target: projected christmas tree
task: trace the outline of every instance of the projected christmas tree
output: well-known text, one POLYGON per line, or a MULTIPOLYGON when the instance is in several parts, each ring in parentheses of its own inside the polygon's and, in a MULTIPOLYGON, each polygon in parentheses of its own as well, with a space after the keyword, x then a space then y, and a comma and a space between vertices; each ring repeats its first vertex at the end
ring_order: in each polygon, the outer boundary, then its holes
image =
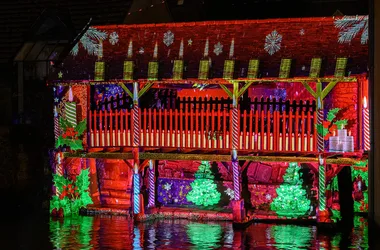
POLYGON ((202 161, 201 165, 199 166, 198 170, 195 174, 195 180, 191 184, 192 190, 188 193, 186 197, 188 201, 195 203, 197 205, 201 205, 206 206, 213 205, 218 203, 220 199, 220 194, 217 190, 217 186, 214 181, 214 177, 211 171, 210 167, 210 163, 207 161, 202 161))
POLYGON ((306 196, 306 190, 302 186, 303 182, 301 178, 301 174, 299 172, 300 168, 297 163, 289 163, 289 166, 283 178, 284 182, 276 191, 278 196, 274 199, 270 206, 272 210, 276 212, 279 216, 290 217, 297 217, 305 214, 310 208, 310 200, 306 196))

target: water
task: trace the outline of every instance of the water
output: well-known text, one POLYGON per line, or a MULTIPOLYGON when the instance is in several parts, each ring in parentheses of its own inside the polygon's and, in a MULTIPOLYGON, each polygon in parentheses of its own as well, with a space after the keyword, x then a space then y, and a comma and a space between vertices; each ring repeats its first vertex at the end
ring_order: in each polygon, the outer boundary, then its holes
POLYGON ((60 220, 54 220, 50 218, 30 218, 17 221, 8 220, 3 225, 1 234, 4 238, 2 242, 2 249, 142 249, 288 249, 368 249, 368 230, 367 219, 356 217, 352 228, 345 227, 345 231, 337 231, 333 233, 325 234, 318 232, 316 226, 282 225, 257 223, 250 225, 246 230, 234 230, 230 222, 212 222, 202 223, 184 220, 159 220, 148 223, 133 224, 132 220, 124 217, 107 217, 103 216, 93 217, 82 216, 75 218, 67 218, 60 220))

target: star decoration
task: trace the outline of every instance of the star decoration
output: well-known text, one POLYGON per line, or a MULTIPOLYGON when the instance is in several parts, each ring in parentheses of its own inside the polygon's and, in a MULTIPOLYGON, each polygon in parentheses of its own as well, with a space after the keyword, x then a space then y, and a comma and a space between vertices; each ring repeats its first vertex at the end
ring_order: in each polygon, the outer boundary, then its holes
POLYGON ((272 198, 270 194, 268 194, 264 197, 268 200, 270 200, 272 198))
POLYGON ((303 29, 302 28, 299 32, 299 33, 302 37, 305 33, 305 30, 303 29))
POLYGON ((144 49, 145 48, 141 47, 138 52, 140 54, 144 54, 144 49))
POLYGON ((57 104, 59 100, 56 96, 56 98, 54 98, 54 100, 57 104))
POLYGON ((167 183, 163 185, 163 189, 167 190, 167 191, 171 190, 171 188, 172 184, 167 183))
POLYGON ((188 42, 188 46, 191 46, 193 41, 191 40, 193 39, 189 39, 188 42))
POLYGON ((61 70, 58 74, 58 78, 62 78, 63 76, 63 74, 61 70))

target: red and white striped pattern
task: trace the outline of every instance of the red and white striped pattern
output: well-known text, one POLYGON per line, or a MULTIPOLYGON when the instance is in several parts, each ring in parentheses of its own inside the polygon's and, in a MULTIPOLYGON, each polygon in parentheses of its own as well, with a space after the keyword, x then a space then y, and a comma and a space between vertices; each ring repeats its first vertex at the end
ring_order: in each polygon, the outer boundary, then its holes
POLYGON ((154 207, 155 205, 155 178, 154 169, 155 168, 151 167, 149 169, 149 194, 148 203, 148 207, 154 207))
MULTIPOLYGON (((324 139, 323 135, 322 135, 318 133, 318 143, 317 148, 319 152, 325 151, 324 150, 324 139)), ((324 113, 323 109, 318 109, 317 114, 317 124, 323 124, 324 114, 324 113)))
MULTIPOLYGON (((60 176, 63 176, 64 172, 63 174, 63 153, 61 152, 57 152, 55 156, 55 161, 56 167, 55 165, 56 174, 60 176)), ((61 194, 59 190, 56 187, 56 195, 59 196, 61 194)))
POLYGON ((140 144, 140 124, 139 109, 138 105, 134 105, 133 110, 133 145, 134 147, 138 147, 140 144))
POLYGON ((56 116, 54 118, 54 129, 55 141, 57 141, 60 135, 60 129, 59 122, 59 118, 60 117, 56 116))
POLYGON ((239 111, 235 106, 232 111, 232 148, 234 149, 238 149, 239 147, 239 136, 240 132, 239 121, 239 111))
POLYGON ((233 178, 234 196, 234 200, 239 200, 241 199, 240 180, 239 165, 238 161, 234 161, 232 162, 233 172, 233 178))
POLYGON ((370 124, 369 109, 367 108, 362 109, 364 110, 363 114, 364 118, 364 149, 365 151, 369 151, 370 149, 370 124))

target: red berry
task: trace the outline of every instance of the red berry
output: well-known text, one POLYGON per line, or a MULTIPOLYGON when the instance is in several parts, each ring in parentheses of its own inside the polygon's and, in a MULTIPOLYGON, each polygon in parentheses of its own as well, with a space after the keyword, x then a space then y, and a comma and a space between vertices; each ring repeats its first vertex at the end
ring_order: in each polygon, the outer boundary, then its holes
POLYGON ((61 218, 64 216, 63 209, 61 208, 59 208, 58 213, 58 217, 62 217, 61 218))
POLYGON ((54 208, 51 213, 52 216, 57 216, 57 210, 58 209, 54 208))

